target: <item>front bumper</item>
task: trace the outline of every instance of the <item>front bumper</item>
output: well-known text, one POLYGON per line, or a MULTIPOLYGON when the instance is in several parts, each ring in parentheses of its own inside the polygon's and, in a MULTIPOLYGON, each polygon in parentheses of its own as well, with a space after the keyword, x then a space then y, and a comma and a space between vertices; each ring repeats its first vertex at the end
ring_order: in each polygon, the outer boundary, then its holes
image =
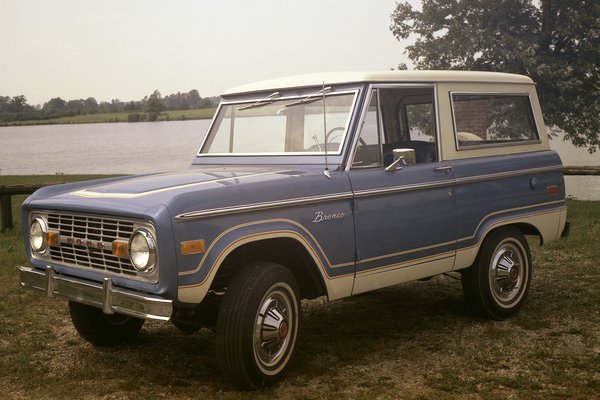
POLYGON ((50 297, 59 296, 77 302, 100 308, 107 314, 118 313, 144 319, 166 321, 170 319, 173 313, 173 301, 154 296, 142 294, 113 286, 111 278, 107 277, 102 284, 62 275, 57 275, 49 265, 44 272, 26 266, 19 266, 21 287, 36 289, 43 291, 50 297))

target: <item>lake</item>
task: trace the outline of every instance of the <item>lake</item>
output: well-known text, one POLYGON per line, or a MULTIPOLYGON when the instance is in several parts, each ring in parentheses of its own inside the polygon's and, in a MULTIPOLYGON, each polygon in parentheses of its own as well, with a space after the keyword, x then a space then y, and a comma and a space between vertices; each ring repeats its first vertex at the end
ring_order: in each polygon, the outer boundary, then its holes
MULTIPOLYGON (((127 174, 168 171, 188 168, 210 124, 209 120, 184 121, 56 125, 49 125, 14 127, 0 127, 0 175, 61 174, 127 174)), ((584 149, 579 149, 558 137, 551 140, 551 147, 559 153, 565 165, 600 165, 600 153, 590 154, 584 149)), ((600 200, 600 176, 566 176, 567 194, 581 200, 600 200)))

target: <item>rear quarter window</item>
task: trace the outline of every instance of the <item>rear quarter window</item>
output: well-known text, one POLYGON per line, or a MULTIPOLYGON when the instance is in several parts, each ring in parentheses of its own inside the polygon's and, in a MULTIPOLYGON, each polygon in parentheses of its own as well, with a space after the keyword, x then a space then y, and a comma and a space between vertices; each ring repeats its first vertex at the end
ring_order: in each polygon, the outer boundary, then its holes
POLYGON ((469 94, 451 93, 455 137, 458 150, 495 146, 529 144, 539 140, 539 138, 530 101, 528 94, 469 94))

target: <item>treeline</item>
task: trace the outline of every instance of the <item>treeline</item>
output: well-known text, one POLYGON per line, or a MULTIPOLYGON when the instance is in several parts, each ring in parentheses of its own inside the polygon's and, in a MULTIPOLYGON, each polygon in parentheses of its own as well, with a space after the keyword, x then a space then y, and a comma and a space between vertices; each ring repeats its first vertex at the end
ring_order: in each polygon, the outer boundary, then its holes
POLYGON ((143 120, 156 120, 160 113, 167 110, 182 110, 208 108, 218 105, 220 97, 201 97, 198 90, 194 89, 186 93, 180 92, 163 97, 158 90, 140 100, 126 102, 114 99, 109 102, 103 101, 99 103, 95 98, 91 97, 86 99, 64 100, 59 97, 53 98, 42 105, 30 105, 24 95, 9 97, 0 95, 0 122, 7 122, 33 120, 41 120, 90 114, 128 112, 143 120))

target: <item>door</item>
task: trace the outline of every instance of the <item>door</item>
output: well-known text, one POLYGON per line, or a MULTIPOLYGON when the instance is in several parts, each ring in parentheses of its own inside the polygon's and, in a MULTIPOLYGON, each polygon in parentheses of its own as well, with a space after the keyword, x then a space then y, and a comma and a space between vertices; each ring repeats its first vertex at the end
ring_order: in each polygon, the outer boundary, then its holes
POLYGON ((454 177, 451 164, 439 160, 436 121, 434 87, 411 86, 407 87, 382 86, 372 89, 359 138, 353 156, 351 167, 348 171, 354 195, 356 246, 356 273, 353 293, 359 293, 411 280, 428 277, 452 270, 454 262, 456 245, 456 217, 454 195, 454 177), (397 167, 389 167, 394 161, 394 150, 403 155, 403 159, 396 162, 397 167))

